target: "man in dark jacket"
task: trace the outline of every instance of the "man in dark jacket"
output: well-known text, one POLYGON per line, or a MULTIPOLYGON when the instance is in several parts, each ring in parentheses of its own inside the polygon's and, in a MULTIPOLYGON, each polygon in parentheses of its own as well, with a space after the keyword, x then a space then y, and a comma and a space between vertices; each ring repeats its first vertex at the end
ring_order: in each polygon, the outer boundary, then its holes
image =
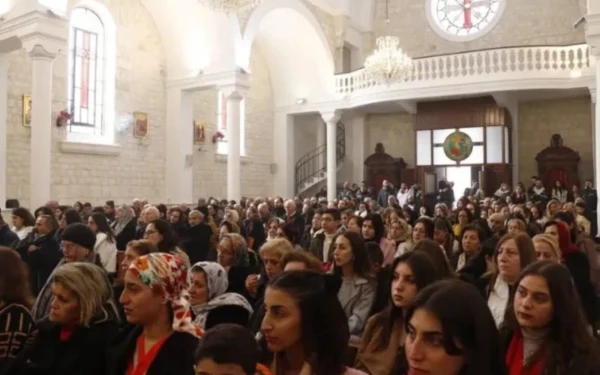
POLYGON ((395 196, 395 192, 389 181, 385 180, 384 180, 382 184, 382 189, 380 190, 378 194, 377 201, 378 205, 382 207, 388 207, 388 200, 389 196, 395 196))
POLYGON ((5 222, 0 212, 0 246, 6 246, 8 247, 12 245, 10 244, 16 243, 19 239, 17 235, 13 232, 11 231, 9 227, 5 222))
POLYGON ((30 272, 30 286, 34 295, 38 294, 59 262, 62 255, 60 251, 59 244, 56 240, 54 235, 58 227, 58 224, 53 216, 45 215, 41 215, 36 220, 36 225, 34 231, 17 245, 16 249, 20 254, 24 262, 28 265, 30 272))
POLYGON ((303 235, 305 228, 305 224, 304 220, 301 215, 297 212, 297 208, 296 204, 293 200, 289 200, 285 202, 285 207, 286 215, 284 220, 286 224, 288 224, 294 228, 295 233, 297 233, 297 241, 294 245, 298 244, 303 235))
POLYGON ((315 257, 324 263, 329 262, 333 255, 335 247, 334 239, 338 232, 341 217, 340 212, 336 209, 327 209, 321 216, 322 229, 316 233, 311 242, 309 250, 315 257))
MULTIPOLYGON (((207 259, 210 248, 210 241, 212 234, 212 229, 205 221, 206 216, 200 210, 191 210, 188 221, 189 223, 189 227, 185 229, 181 238, 180 245, 190 258, 190 262, 192 265, 199 262, 208 260, 207 259)), ((207 211, 205 206, 201 208, 207 211)))

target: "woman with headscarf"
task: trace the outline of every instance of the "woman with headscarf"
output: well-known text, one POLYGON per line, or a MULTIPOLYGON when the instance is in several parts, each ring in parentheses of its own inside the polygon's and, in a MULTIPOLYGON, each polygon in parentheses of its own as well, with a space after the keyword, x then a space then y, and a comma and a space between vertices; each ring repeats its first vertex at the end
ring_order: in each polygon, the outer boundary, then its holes
POLYGON ((188 269, 179 257, 163 253, 151 253, 133 260, 124 277, 125 287, 118 301, 123 305, 127 321, 132 325, 130 329, 124 332, 119 344, 110 350, 108 363, 110 367, 108 374, 115 375, 135 375, 139 374, 154 375, 167 374, 194 375, 193 353, 203 330, 193 323, 188 291, 188 269))
POLYGON ((125 251, 128 243, 135 239, 136 233, 137 222, 135 218, 135 214, 134 209, 124 204, 116 210, 115 220, 112 224, 113 233, 116 239, 117 250, 121 251, 125 251))
POLYGON ((243 326, 247 325, 250 317, 253 313, 253 309, 245 297, 236 293, 226 293, 229 285, 227 272, 220 264, 213 262, 197 262, 192 268, 190 274, 190 300, 192 307, 192 311, 195 317, 193 322, 204 329, 209 329, 217 324, 226 323, 235 323, 243 326))

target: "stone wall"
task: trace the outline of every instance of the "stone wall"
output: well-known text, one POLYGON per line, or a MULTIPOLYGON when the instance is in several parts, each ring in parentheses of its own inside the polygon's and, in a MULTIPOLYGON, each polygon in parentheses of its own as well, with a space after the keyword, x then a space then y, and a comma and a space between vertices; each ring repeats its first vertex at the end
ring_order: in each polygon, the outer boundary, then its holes
POLYGON ((365 131, 367 139, 365 154, 365 158, 374 153, 376 144, 382 142, 386 153, 396 158, 402 157, 407 164, 409 168, 413 168, 415 164, 414 116, 406 113, 393 113, 391 114, 371 114, 367 116, 366 123, 366 129, 365 131))
POLYGON ((522 102, 519 106, 518 143, 519 151, 519 174, 521 182, 528 183, 530 176, 539 174, 535 157, 541 150, 550 145, 550 138, 552 134, 558 133, 563 137, 564 145, 571 148, 580 153, 581 159, 579 170, 580 179, 593 178, 593 147, 591 102, 589 97, 522 102))
POLYGON ((437 35, 429 25, 426 14, 426 0, 389 0, 389 8, 390 22, 388 26, 385 21, 385 6, 386 0, 376 0, 375 36, 387 35, 391 34, 400 37, 401 47, 412 57, 456 53, 465 51, 524 45, 563 45, 584 43, 585 39, 583 26, 574 31, 572 25, 584 14, 578 1, 552 0, 539 0, 517 1, 507 0, 506 8, 500 20, 493 30, 482 37, 473 41, 465 43, 451 42, 437 35))
MULTIPOLYGON (((113 16, 118 29, 117 46, 116 109, 117 117, 139 111, 148 113, 149 123, 148 142, 141 146, 138 140, 133 138, 131 129, 125 134, 116 136, 115 142, 122 146, 120 155, 111 157, 98 155, 66 154, 60 150, 60 141, 65 138, 66 128, 56 128, 52 123, 52 177, 51 196, 66 204, 72 204, 75 200, 88 201, 99 204, 110 198, 118 202, 130 201, 133 197, 145 197, 152 201, 159 200, 164 194, 164 149, 165 97, 163 72, 164 56, 158 32, 150 15, 139 1, 103 1, 113 16)), ((9 71, 8 158, 8 198, 18 198, 23 206, 29 206, 29 151, 30 129, 21 127, 21 100, 23 94, 29 94, 31 90, 31 60, 25 51, 12 55, 9 71)), ((53 100, 53 119, 67 106, 68 80, 68 60, 66 52, 54 61, 53 100)))
MULTIPOLYGON (((273 161, 273 96, 266 62, 260 51, 259 44, 255 42, 251 57, 251 67, 250 88, 246 95, 245 102, 246 113, 245 134, 245 157, 242 157, 242 194, 246 196, 265 196, 273 193, 273 177, 270 171, 270 166, 273 161)), ((201 146, 196 145, 194 151, 194 198, 205 197, 225 197, 226 193, 227 170, 226 155, 216 155, 217 145, 212 144, 212 137, 217 129, 218 105, 218 92, 215 88, 194 94, 194 120, 199 121, 206 121, 206 143, 201 146)))

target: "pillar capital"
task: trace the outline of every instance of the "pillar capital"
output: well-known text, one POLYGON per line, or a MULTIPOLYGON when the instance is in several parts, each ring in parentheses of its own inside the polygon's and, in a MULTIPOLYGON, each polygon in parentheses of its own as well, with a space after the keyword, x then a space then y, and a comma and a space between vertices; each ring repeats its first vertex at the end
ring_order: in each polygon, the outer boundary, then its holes
POLYGON ((326 124, 337 124, 341 117, 342 113, 340 110, 333 110, 331 111, 321 111, 320 113, 323 120, 326 124))
POLYGON ((36 44, 32 46, 33 47, 29 50, 29 54, 33 61, 34 60, 45 60, 52 61, 57 57, 58 53, 58 51, 54 52, 52 52, 48 50, 41 44, 36 44))
POLYGON ((219 90, 224 94, 227 99, 236 100, 241 101, 245 96, 247 92, 249 87, 244 85, 238 84, 231 84, 229 85, 225 85, 219 86, 219 90))

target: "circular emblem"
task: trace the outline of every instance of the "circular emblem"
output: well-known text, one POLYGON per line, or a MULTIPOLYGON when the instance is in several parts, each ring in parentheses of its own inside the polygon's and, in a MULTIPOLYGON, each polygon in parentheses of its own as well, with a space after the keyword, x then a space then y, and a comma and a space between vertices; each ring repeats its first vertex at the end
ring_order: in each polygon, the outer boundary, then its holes
POLYGON ((463 42, 470 41, 482 36, 494 28, 501 16, 506 6, 507 0, 427 0, 427 17, 431 26, 437 34, 446 39, 455 42, 463 42))
POLYGON ((473 143, 471 137, 467 134, 463 132, 457 131, 448 136, 445 140, 443 144, 443 148, 445 153, 448 158, 454 161, 459 162, 466 159, 471 155, 473 148, 473 143))

